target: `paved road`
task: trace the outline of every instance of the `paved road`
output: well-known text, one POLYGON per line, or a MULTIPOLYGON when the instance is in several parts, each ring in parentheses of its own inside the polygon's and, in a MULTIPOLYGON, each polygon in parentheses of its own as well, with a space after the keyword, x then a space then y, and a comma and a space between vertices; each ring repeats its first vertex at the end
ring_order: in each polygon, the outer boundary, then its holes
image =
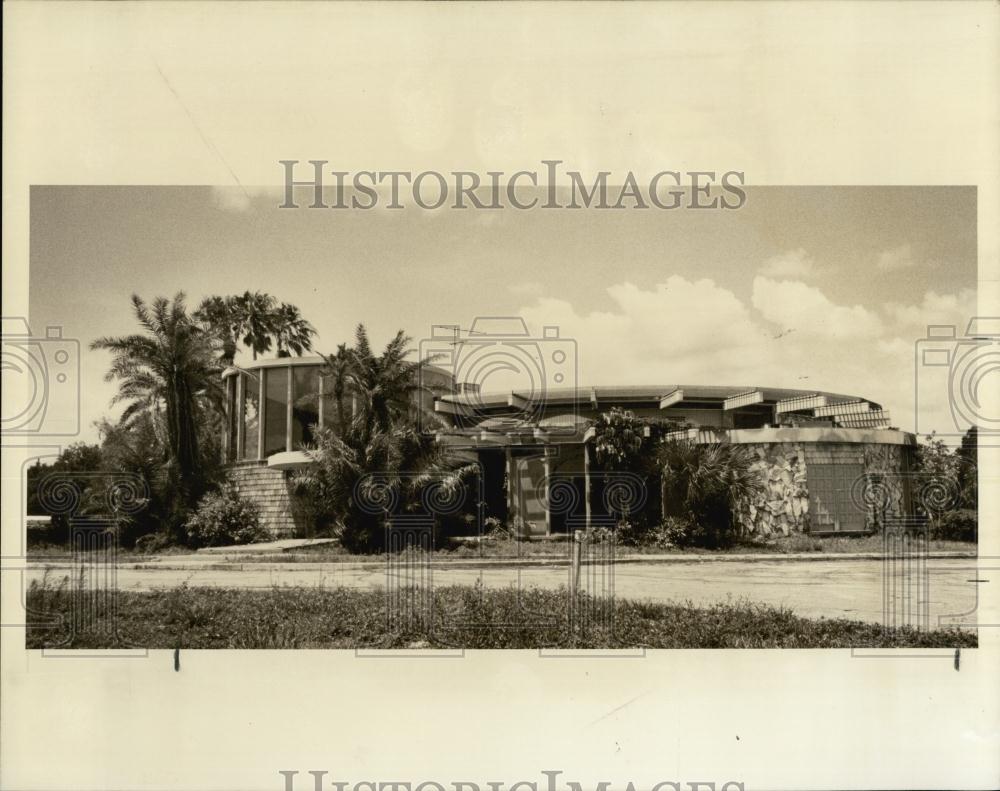
MULTIPOLYGON (((651 562, 618 564, 614 570, 614 594, 620 598, 689 602, 700 605, 740 598, 788 607, 803 617, 838 617, 883 622, 883 563, 876 560, 839 560, 783 561, 671 563, 651 562)), ((183 568, 151 565, 141 568, 120 568, 117 572, 118 590, 155 590, 183 585, 243 588, 268 588, 274 586, 306 586, 368 588, 386 585, 388 577, 385 567, 339 563, 248 563, 241 566, 200 563, 183 568)), ((977 595, 978 577, 990 578, 992 574, 977 574, 975 559, 928 559, 927 564, 930 625, 974 624, 977 595)), ((569 571, 565 565, 539 565, 522 568, 500 567, 462 567, 443 561, 432 568, 434 586, 473 584, 481 580, 485 587, 524 586, 554 587, 567 584, 569 571)), ((41 566, 30 566, 26 579, 39 579, 43 573, 41 566)), ((68 570, 52 569, 51 576, 58 578, 68 570)), ((1000 583, 1000 575, 993 571, 994 584, 1000 583)))

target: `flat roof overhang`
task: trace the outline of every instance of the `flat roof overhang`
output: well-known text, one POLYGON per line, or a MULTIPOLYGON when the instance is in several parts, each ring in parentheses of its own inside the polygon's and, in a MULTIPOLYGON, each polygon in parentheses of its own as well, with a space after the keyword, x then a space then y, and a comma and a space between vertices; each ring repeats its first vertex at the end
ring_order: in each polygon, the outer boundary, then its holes
POLYGON ((539 396, 517 391, 437 395, 434 408, 442 413, 461 414, 494 414, 513 410, 522 412, 542 408, 548 409, 581 405, 594 409, 609 408, 613 406, 643 406, 665 410, 671 408, 716 408, 723 410, 750 407, 769 407, 799 399, 809 405, 817 404, 828 405, 866 401, 876 410, 881 409, 881 405, 858 396, 817 391, 747 386, 685 385, 652 385, 648 386, 602 386, 548 389, 539 396))

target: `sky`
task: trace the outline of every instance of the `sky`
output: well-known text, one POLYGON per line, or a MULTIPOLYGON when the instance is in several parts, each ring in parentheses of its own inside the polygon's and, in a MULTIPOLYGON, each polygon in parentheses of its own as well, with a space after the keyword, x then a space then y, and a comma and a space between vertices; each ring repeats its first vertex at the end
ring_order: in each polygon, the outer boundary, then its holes
POLYGON ((929 386, 927 372, 914 366, 915 345, 930 324, 956 324, 960 336, 976 308, 976 190, 968 187, 747 187, 747 202, 739 211, 657 210, 422 210, 412 205, 397 211, 278 209, 282 196, 272 189, 193 187, 37 187, 31 189, 30 244, 30 322, 35 336, 54 324, 81 344, 81 440, 95 441, 94 421, 117 412, 108 406, 115 386, 103 381, 109 355, 86 349, 93 338, 136 331, 128 299, 133 292, 147 299, 184 290, 192 307, 207 295, 260 290, 297 305, 318 330, 318 350, 331 351, 363 322, 378 345, 402 328, 419 343, 437 323, 469 327, 476 316, 521 316, 534 336, 552 324, 576 344, 579 385, 686 383, 767 385, 850 393, 883 403, 900 429, 954 431, 946 385, 929 386), (917 416, 914 409, 915 386, 930 387, 917 416))

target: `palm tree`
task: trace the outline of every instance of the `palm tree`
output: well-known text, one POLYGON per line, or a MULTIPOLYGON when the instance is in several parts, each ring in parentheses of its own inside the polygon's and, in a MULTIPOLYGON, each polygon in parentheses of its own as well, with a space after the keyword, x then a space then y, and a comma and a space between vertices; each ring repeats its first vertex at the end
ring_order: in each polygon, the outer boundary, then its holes
POLYGON ((336 423, 337 431, 345 431, 347 426, 347 411, 345 401, 348 391, 352 361, 352 351, 343 343, 338 345, 337 350, 334 354, 324 356, 325 363, 321 371, 324 382, 324 399, 331 399, 336 409, 336 423))
POLYGON ((205 298, 201 303, 198 309, 193 315, 194 319, 202 323, 205 328, 216 336, 221 344, 221 361, 227 366, 233 365, 238 346, 238 340, 242 330, 242 320, 237 306, 235 297, 210 296, 205 298))
POLYGON ((265 293, 248 291, 234 299, 235 309, 239 318, 239 332, 243 335, 242 342, 252 350, 253 360, 257 359, 258 354, 262 354, 270 350, 273 336, 275 332, 275 320, 277 305, 275 298, 265 293))
POLYGON ((414 396, 422 389, 419 374, 427 360, 407 361, 409 338, 400 330, 379 355, 373 352, 365 326, 358 325, 354 347, 339 346, 335 355, 328 355, 323 370, 324 381, 331 384, 323 390, 332 397, 337 408, 337 427, 318 432, 317 447, 309 452, 316 463, 295 476, 323 518, 339 525, 341 542, 351 551, 369 551, 380 548, 387 515, 372 511, 359 501, 375 501, 365 490, 375 480, 393 490, 395 499, 403 509, 419 498, 424 486, 443 482, 456 487, 474 471, 472 467, 451 467, 433 436, 418 429, 414 396), (353 399, 352 414, 347 413, 347 398, 353 399))
POLYGON ((430 389, 423 384, 420 372, 431 362, 430 358, 414 361, 407 359, 411 352, 409 348, 412 339, 401 330, 387 344, 381 355, 373 354, 365 326, 360 323, 356 329, 355 347, 351 355, 350 382, 354 393, 362 404, 359 411, 369 432, 378 430, 385 431, 405 417, 413 418, 421 408, 415 396, 421 391, 430 389))
POLYGON ((741 527, 740 518, 750 504, 760 499, 765 493, 764 481, 755 467, 753 458, 744 446, 721 443, 699 444, 686 441, 669 441, 662 444, 659 453, 659 460, 662 466, 663 500, 665 515, 685 518, 689 521, 697 535, 693 537, 694 542, 713 547, 723 545, 735 539, 741 527))
POLYGON ((281 303, 272 316, 272 330, 279 357, 288 357, 293 353, 299 357, 303 352, 311 349, 312 338, 315 334, 315 329, 309 322, 304 319, 296 306, 288 303, 281 303))
POLYGON ((137 295, 132 296, 133 311, 143 333, 117 337, 102 337, 92 343, 90 348, 107 350, 112 353, 112 362, 104 380, 119 382, 119 390, 112 403, 128 402, 119 423, 127 427, 143 415, 159 416, 164 427, 168 456, 183 497, 198 497, 197 477, 199 464, 199 423, 211 408, 222 409, 220 378, 221 367, 217 358, 218 349, 212 335, 187 315, 184 292, 177 292, 172 301, 159 296, 149 306, 137 295))

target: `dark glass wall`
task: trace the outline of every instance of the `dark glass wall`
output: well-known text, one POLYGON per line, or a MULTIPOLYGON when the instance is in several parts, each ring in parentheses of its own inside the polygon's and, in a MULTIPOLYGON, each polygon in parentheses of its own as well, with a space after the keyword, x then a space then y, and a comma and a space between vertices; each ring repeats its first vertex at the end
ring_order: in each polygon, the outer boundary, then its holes
POLYGON ((292 439, 292 450, 299 450, 304 445, 312 442, 314 438, 314 428, 319 422, 318 400, 319 394, 319 368, 312 366, 298 366, 292 368, 293 384, 292 439))
POLYGON ((230 376, 225 379, 227 416, 226 414, 225 457, 226 462, 235 461, 237 452, 237 440, 239 413, 237 398, 237 384, 238 376, 230 376))
POLYGON ((259 378, 255 375, 243 375, 243 420, 244 442, 243 459, 258 459, 259 421, 259 378))
POLYGON ((264 457, 286 450, 287 433, 288 375, 288 368, 281 367, 264 369, 265 399, 264 421, 265 425, 264 438, 264 457))

